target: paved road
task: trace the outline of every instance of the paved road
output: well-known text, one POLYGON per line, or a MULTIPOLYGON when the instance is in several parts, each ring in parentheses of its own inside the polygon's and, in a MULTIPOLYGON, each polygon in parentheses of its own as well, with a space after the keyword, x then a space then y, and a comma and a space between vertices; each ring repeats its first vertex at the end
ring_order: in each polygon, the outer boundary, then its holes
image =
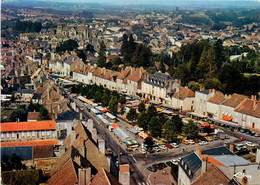
MULTIPOLYGON (((108 129, 103 126, 104 125, 100 123, 93 114, 84 109, 82 112, 86 118, 88 118, 92 119, 95 126, 99 134, 106 142, 106 147, 111 149, 113 153, 112 160, 111 168, 111 172, 114 176, 118 177, 118 170, 114 163, 116 161, 118 152, 119 149, 121 154, 120 159, 120 164, 129 164, 130 166, 130 178, 131 176, 130 183, 133 184, 137 184, 135 185, 144 184, 148 184, 146 179, 138 169, 135 164, 134 158, 120 146, 116 140, 110 135, 108 129)), ((69 98, 74 102, 76 102, 76 104, 80 111, 81 104, 78 101, 73 98, 69 98)))

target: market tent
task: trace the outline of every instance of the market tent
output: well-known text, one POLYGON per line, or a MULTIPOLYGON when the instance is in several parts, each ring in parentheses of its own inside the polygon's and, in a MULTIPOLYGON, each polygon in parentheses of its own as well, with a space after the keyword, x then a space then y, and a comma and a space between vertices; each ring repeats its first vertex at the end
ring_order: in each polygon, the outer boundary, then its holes
POLYGON ((136 140, 131 140, 123 142, 128 146, 131 145, 139 145, 139 142, 136 140))
POLYGON ((141 137, 145 139, 146 138, 150 136, 144 132, 140 132, 139 135, 141 137))
POLYGON ((136 134, 140 132, 141 131, 139 131, 134 128, 131 128, 128 130, 134 134, 136 134))
POLYGON ((107 119, 104 118, 100 120, 108 126, 110 125, 110 123, 107 119))
POLYGON ((111 124, 111 125, 114 129, 118 128, 118 125, 116 124, 111 124))
POLYGON ((107 111, 106 116, 107 116, 111 119, 114 120, 112 119, 116 119, 116 117, 110 113, 108 112, 107 111))
POLYGON ((114 133, 123 141, 130 140, 134 138, 125 130, 119 127, 114 129, 114 133))
POLYGON ((102 112, 105 113, 109 111, 108 109, 103 109, 102 112))

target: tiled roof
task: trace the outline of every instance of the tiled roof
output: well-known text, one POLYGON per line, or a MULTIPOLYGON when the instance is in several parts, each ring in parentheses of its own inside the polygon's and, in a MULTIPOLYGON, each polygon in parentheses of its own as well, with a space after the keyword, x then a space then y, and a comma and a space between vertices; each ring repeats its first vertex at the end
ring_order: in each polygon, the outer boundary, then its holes
POLYGON ((43 121, 39 121, 23 122, 13 122, 1 123, 1 132, 5 132, 20 131, 25 131, 42 130, 55 130, 56 128, 56 124, 54 120, 48 120, 43 121))
POLYGON ((38 146, 34 146, 33 149, 33 157, 36 158, 49 158, 54 156, 53 153, 54 155, 53 150, 53 145, 40 145, 38 146))
POLYGON ((244 99, 244 101, 234 110, 237 112, 238 112, 249 115, 259 118, 260 118, 260 101, 252 100, 248 99, 244 99))
POLYGON ((202 160, 206 158, 207 158, 207 162, 209 162, 209 163, 221 166, 225 166, 224 167, 226 166, 212 157, 207 155, 199 155, 202 160))
POLYGON ((39 118, 39 112, 28 112, 27 119, 31 119, 36 120, 39 118))
POLYGON ((232 107, 236 108, 246 97, 247 99, 247 96, 242 95, 234 93, 231 97, 226 99, 222 104, 223 105, 232 107))
POLYGON ((33 140, 35 141, 30 141, 14 142, 1 142, 1 147, 8 147, 23 146, 34 146, 49 145, 59 145, 59 141, 57 140, 33 140))
POLYGON ((178 99, 183 100, 186 98, 191 97, 195 97, 195 93, 191 90, 187 88, 182 87, 179 89, 180 90, 174 93, 173 97, 178 99))
POLYGON ((109 173, 105 170, 103 169, 101 169, 95 176, 90 184, 91 185, 120 185, 120 184, 115 177, 114 177, 109 173))
POLYGON ((47 181, 47 184, 54 185, 73 185, 78 183, 78 179, 77 174, 78 168, 80 168, 80 166, 71 159, 67 161, 62 168, 47 181))
POLYGON ((138 68, 130 75, 129 76, 127 79, 128 80, 136 82, 138 82, 143 78, 145 73, 146 73, 146 70, 145 70, 141 68, 138 68))
POLYGON ((209 98, 208 102, 216 104, 219 104, 223 102, 225 98, 224 94, 219 91, 216 91, 216 94, 213 96, 209 98))
POLYGON ((225 174, 214 165, 209 165, 206 172, 202 175, 194 182, 193 181, 192 185, 213 185, 226 184, 230 181, 225 174))

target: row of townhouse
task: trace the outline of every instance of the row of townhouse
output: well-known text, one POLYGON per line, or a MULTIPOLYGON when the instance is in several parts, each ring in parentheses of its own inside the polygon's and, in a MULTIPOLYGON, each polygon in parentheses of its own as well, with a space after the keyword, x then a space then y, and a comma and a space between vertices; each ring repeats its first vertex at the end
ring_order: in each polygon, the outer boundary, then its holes
POLYGON ((195 91, 195 106, 194 115, 200 117, 208 117, 212 118, 216 120, 224 120, 232 122, 246 128, 260 130, 260 104, 255 95, 250 98, 246 96, 235 93, 231 95, 225 95, 221 92, 209 89, 204 91, 195 91))

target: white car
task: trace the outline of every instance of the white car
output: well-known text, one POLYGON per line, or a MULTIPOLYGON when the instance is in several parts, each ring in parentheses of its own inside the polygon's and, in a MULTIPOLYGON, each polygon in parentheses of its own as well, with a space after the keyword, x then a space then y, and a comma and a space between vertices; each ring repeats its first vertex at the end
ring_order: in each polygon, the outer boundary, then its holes
POLYGON ((143 154, 146 154, 146 150, 144 149, 140 149, 139 152, 143 154))
POLYGON ((174 148, 178 148, 180 146, 176 143, 170 143, 174 148))
POLYGON ((160 145, 159 148, 164 150, 168 148, 164 145, 160 145))
POLYGON ((246 146, 244 145, 245 144, 240 143, 236 144, 236 148, 237 150, 246 149, 246 146))
POLYGON ((160 148, 158 147, 153 147, 153 150, 156 152, 160 151, 160 148))
POLYGON ((256 144, 251 142, 247 142, 244 144, 250 147, 255 147, 256 145, 256 144))
POLYGON ((186 140, 190 143, 188 144, 194 144, 196 143, 192 140, 186 140))
POLYGON ((174 165, 178 165, 178 161, 176 160, 171 160, 171 161, 174 165))
POLYGON ((200 140, 199 145, 207 145, 209 143, 206 141, 201 141, 200 140))

